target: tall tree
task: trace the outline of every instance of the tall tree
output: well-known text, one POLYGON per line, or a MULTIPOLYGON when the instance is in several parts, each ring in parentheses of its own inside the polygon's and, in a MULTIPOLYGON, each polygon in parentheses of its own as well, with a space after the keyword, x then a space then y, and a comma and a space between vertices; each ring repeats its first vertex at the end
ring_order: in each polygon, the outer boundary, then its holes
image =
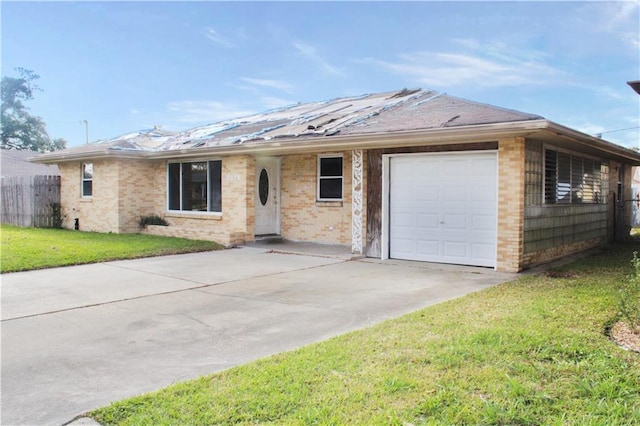
POLYGON ((16 78, 5 76, 1 82, 1 122, 0 129, 1 147, 5 149, 31 150, 41 152, 46 152, 66 148, 66 141, 60 137, 52 141, 47 131, 46 125, 42 118, 29 114, 25 102, 33 99, 34 92, 42 90, 33 82, 40 77, 32 71, 22 68, 15 68, 21 77, 16 78))
POLYGON ((64 138, 54 138, 52 141, 52 150, 61 150, 66 148, 67 140, 64 138))

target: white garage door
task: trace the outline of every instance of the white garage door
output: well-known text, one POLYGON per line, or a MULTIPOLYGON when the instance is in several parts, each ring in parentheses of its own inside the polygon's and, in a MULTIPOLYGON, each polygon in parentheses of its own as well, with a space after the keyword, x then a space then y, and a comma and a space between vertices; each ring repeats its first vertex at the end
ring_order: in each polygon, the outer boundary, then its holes
POLYGON ((493 152, 477 153, 413 155, 391 157, 389 161, 389 254, 391 258, 446 263, 495 267, 496 263, 497 217, 497 154, 493 152))

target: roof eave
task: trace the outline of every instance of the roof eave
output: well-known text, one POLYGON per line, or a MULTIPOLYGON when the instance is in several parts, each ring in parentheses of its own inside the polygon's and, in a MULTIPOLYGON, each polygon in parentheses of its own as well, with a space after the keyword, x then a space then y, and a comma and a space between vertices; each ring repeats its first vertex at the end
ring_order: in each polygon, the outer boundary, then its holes
POLYGON ((450 144, 495 141, 505 137, 530 136, 545 134, 554 138, 561 137, 608 154, 617 159, 635 165, 640 165, 640 153, 544 119, 531 120, 453 127, 447 127, 396 132, 346 135, 320 136, 313 138, 286 138, 268 141, 262 140, 231 145, 164 151, 127 151, 108 149, 76 153, 51 153, 32 159, 33 162, 48 164, 75 161, 103 159, 179 159, 200 158, 208 156, 245 155, 278 155, 350 149, 365 149, 407 147, 434 144, 450 144))
POLYGON ((165 151, 126 151, 107 149, 74 153, 55 152, 36 157, 30 160, 39 163, 56 163, 87 160, 124 158, 175 159, 195 158, 210 155, 223 155, 254 154, 275 155, 344 149, 361 149, 404 146, 414 146, 431 143, 456 143, 495 140, 501 137, 524 135, 543 128, 545 120, 530 120, 525 121, 428 129, 392 132, 393 133, 372 133, 348 135, 320 136, 312 138, 299 138, 293 137, 267 141, 262 140, 230 145, 165 151))
POLYGON ((542 129, 546 120, 533 120, 516 122, 441 128, 394 132, 390 133, 379 133, 348 135, 322 136, 311 139, 290 138, 267 141, 249 142, 239 145, 221 146, 204 148, 156 152, 150 153, 149 157, 156 159, 179 159, 201 157, 208 155, 256 154, 269 155, 277 155, 349 149, 367 149, 417 146, 428 144, 446 144, 493 141, 504 137, 523 136, 542 129))
POLYGON ((602 139, 570 128, 547 120, 548 125, 544 130, 556 136, 567 138, 582 145, 608 154, 615 159, 636 166, 640 166, 640 153, 635 151, 602 139))
POLYGON ((103 149, 101 150, 65 153, 63 152, 53 152, 30 158, 28 160, 35 163, 48 164, 54 164, 75 161, 122 158, 134 159, 147 157, 150 153, 146 151, 127 151, 108 149, 103 149))

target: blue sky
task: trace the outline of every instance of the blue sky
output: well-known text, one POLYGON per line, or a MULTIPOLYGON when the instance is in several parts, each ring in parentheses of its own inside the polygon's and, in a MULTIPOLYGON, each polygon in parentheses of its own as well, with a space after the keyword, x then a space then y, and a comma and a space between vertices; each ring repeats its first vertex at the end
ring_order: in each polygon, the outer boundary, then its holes
POLYGON ((415 87, 438 90, 450 95, 540 115, 558 123, 592 134, 603 132, 603 138, 630 147, 640 145, 640 98, 625 82, 640 79, 640 5, 639 1, 609 2, 59 2, 1 2, 2 35, 2 75, 16 76, 15 67, 28 68, 41 76, 37 84, 43 89, 29 104, 32 113, 45 119, 51 137, 65 137, 71 147, 85 142, 85 119, 89 122, 89 140, 103 139, 158 125, 167 130, 180 130, 295 103, 415 87))

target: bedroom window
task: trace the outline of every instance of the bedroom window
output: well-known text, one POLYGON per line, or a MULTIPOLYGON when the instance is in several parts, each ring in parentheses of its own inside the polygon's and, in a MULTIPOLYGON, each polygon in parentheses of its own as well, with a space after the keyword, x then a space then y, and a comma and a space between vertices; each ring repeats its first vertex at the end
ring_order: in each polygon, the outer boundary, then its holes
POLYGON ((324 155, 318 157, 317 201, 338 201, 342 200, 343 194, 343 157, 340 155, 324 155))
POLYGON ((221 212, 221 160, 215 161, 168 163, 168 209, 175 211, 221 212))
POLYGON ((82 182, 81 189, 82 197, 92 197, 93 165, 92 163, 82 163, 82 182))
POLYGON ((606 203, 606 197, 602 195, 608 191, 608 181, 606 177, 608 173, 608 166, 602 165, 600 161, 553 149, 545 149, 544 166, 544 200, 545 204, 583 204, 606 203))

